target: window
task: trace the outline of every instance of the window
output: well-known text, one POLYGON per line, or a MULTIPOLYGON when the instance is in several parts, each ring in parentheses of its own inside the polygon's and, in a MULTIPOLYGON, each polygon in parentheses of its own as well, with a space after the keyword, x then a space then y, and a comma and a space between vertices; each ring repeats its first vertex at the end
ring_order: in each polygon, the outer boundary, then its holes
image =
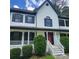
POLYGON ((24 44, 27 44, 28 40, 28 32, 25 32, 24 35, 24 44))
POLYGON ((67 19, 59 19, 59 26, 65 26, 69 27, 69 20, 67 19))
POLYGON ((69 20, 66 20, 66 26, 69 26, 69 20))
POLYGON ((10 44, 14 45, 21 44, 22 36, 22 32, 11 32, 10 35, 10 44))
POLYGON ((26 15, 25 18, 25 23, 34 23, 34 16, 32 16, 26 15))
POLYGON ((59 20, 59 26, 65 26, 64 20, 59 20))
POLYGON ((29 36, 30 43, 33 43, 33 40, 35 36, 35 33, 33 32, 31 32, 30 31, 29 36))
POLYGON ((44 20, 44 22, 45 26, 52 27, 52 18, 51 20, 49 16, 47 16, 44 20))
POLYGON ((14 13, 12 17, 12 22, 23 22, 23 15, 18 13, 14 13))

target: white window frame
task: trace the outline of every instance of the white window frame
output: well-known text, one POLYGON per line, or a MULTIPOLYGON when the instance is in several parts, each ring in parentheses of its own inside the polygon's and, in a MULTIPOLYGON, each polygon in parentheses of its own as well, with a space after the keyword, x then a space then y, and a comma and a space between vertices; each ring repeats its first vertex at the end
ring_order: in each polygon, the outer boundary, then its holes
POLYGON ((25 21, 24 19, 24 23, 33 24, 35 24, 35 15, 25 14, 25 18, 27 16, 34 16, 34 23, 30 23, 26 22, 25 21))
POLYGON ((12 20, 13 16, 13 14, 19 14, 23 16, 23 20, 22 18, 23 22, 14 22, 15 23, 23 23, 24 21, 24 14, 20 13, 12 12, 11 15, 11 22, 13 22, 12 20))
MULTIPOLYGON (((27 43, 29 46, 30 42, 30 38, 29 40, 30 35, 29 37, 30 32, 34 32, 34 33, 36 37, 36 32, 34 31, 19 31, 20 32, 22 32, 21 44, 17 44, 23 46, 27 44, 24 44, 24 33, 27 32, 28 32, 28 38, 27 43)), ((16 30, 14 31, 10 31, 12 32, 19 32, 17 31, 16 30)))
POLYGON ((59 24, 59 27, 68 27, 70 26, 66 26, 66 20, 68 19, 58 19, 60 20, 64 20, 64 26, 60 26, 59 24))

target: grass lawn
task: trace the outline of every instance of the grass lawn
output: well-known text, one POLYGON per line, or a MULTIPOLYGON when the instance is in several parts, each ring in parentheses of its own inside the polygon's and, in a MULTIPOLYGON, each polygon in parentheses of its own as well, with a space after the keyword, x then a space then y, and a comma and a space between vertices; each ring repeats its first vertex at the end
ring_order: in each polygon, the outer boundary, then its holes
POLYGON ((35 56, 33 56, 29 59, 55 59, 54 56, 48 55, 40 57, 33 55, 35 56))

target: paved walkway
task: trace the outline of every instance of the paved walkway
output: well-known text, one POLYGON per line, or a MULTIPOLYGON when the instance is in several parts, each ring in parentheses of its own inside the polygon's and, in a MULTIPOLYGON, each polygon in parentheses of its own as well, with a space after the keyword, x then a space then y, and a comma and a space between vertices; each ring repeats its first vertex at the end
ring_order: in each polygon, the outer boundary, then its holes
POLYGON ((63 56, 55 56, 55 59, 69 59, 69 56, 67 55, 63 56))

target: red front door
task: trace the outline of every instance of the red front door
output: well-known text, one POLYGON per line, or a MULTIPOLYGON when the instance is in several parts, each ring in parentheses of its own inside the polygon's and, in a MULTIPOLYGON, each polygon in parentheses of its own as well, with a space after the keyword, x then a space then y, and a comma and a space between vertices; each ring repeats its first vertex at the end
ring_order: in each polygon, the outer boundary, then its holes
POLYGON ((54 44, 53 35, 53 33, 52 32, 48 32, 48 40, 53 44, 54 44))

